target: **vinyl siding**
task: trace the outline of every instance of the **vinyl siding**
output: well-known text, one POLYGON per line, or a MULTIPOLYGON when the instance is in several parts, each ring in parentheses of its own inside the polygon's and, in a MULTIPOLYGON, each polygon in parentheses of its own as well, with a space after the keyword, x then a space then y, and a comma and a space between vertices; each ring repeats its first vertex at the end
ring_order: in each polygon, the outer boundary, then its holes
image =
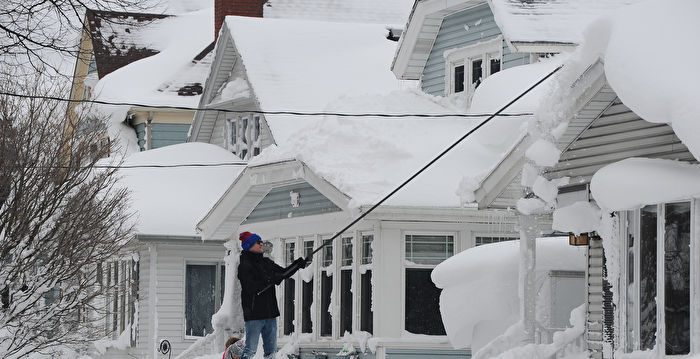
MULTIPOLYGON (((168 339, 172 345, 172 357, 174 357, 194 343, 195 339, 185 339, 184 333, 185 323, 184 297, 185 289, 185 266, 186 262, 205 263, 222 263, 225 252, 223 245, 216 243, 203 243, 199 241, 190 241, 186 244, 159 243, 155 245, 157 253, 157 283, 156 287, 157 307, 157 339, 168 339)), ((147 244, 143 244, 139 250, 140 257, 139 266, 140 270, 138 324, 137 347, 129 350, 132 355, 143 358, 151 358, 154 350, 153 332, 149 322, 154 312, 153 308, 149 308, 150 292, 150 256, 147 244)))
POLYGON ((261 201, 242 224, 246 224, 288 218, 313 215, 341 211, 336 205, 308 183, 301 183, 273 188, 261 201), (291 203, 290 190, 299 193, 299 207, 293 207, 291 203))
POLYGON ((151 149, 154 149, 170 145, 182 143, 186 142, 190 124, 178 124, 156 123, 151 124, 151 149))
MULTIPOLYGON (((424 92, 442 97, 445 93, 445 60, 443 54, 445 50, 473 45, 490 40, 502 34, 496 23, 488 4, 484 4, 454 14, 444 18, 422 74, 421 86, 424 92), (465 29, 466 24, 469 28, 465 29)), ((529 63, 529 54, 511 53, 504 40, 503 49, 502 69, 529 63)))

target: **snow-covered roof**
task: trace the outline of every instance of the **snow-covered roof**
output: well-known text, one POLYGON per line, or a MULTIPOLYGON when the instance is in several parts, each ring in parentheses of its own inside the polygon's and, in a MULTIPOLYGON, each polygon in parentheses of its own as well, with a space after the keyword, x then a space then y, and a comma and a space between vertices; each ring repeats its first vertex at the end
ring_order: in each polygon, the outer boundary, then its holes
MULTIPOLYGON (((201 61, 193 61, 213 40, 213 8, 202 10, 161 19, 139 29, 137 34, 131 34, 130 41, 137 42, 157 51, 159 53, 134 62, 107 75, 98 82, 93 91, 94 97, 102 101, 138 103, 167 106, 184 106, 197 107, 200 95, 184 96, 178 95, 178 89, 187 84, 203 84, 208 71, 207 57, 201 61)), ((122 122, 122 118, 116 120, 122 122)))
POLYGON ((635 3, 642 0, 500 0, 489 0, 496 21, 506 39, 512 43, 553 43, 580 44, 583 39, 583 31, 589 23, 599 17, 610 13, 622 6, 635 3))
POLYGON ((398 88, 398 82, 387 69, 396 43, 386 39, 387 30, 382 24, 338 23, 302 20, 251 18, 228 16, 226 23, 245 68, 250 83, 263 110, 320 111, 328 103, 342 96, 353 96, 371 93, 385 93, 398 88))
MULTIPOLYGON (((479 325, 503 321, 508 325, 519 320, 520 305, 519 296, 519 241, 506 241, 468 249, 445 260, 432 271, 431 277, 436 286, 443 289, 440 295, 440 308, 444 325, 451 344, 456 348, 472 347, 475 338, 485 335, 474 329, 479 325)), ((535 272, 538 284, 542 284, 549 270, 585 271, 585 259, 586 247, 577 247, 568 245, 568 238, 537 238, 537 260, 535 272)), ((580 299, 584 299, 584 292, 582 287, 580 299)))
MULTIPOLYGON (((123 168, 119 170, 120 179, 119 183, 130 190, 132 207, 138 215, 136 229, 139 234, 182 236, 196 236, 195 226, 243 169, 244 165, 221 165, 215 166, 174 167, 158 168, 123 168)), ((133 154, 125 159, 123 166, 161 166, 195 164, 211 164, 238 163, 240 159, 228 151, 214 145, 194 142, 174 145, 133 154)))
POLYGON ((322 20, 336 22, 358 22, 377 23, 389 25, 399 25, 403 26, 406 22, 414 0, 286 0, 268 0, 264 7, 264 17, 271 18, 305 19, 322 20))
MULTIPOLYGON (((351 206, 371 205, 375 203, 476 125, 487 117, 408 118, 348 117, 327 116, 304 127, 297 126, 280 146, 267 149, 251 161, 251 166, 296 158, 305 163, 315 172, 352 199, 351 206)), ((531 116, 525 114, 519 116, 497 117, 464 141, 388 201, 387 205, 414 206, 457 207, 475 201, 474 191, 526 133, 527 123, 531 116)), ((458 100, 460 96, 445 98, 432 96, 413 89, 392 92, 385 95, 370 95, 342 98, 327 104, 326 109, 332 112, 355 113, 359 112, 409 114, 465 114, 466 104, 458 100)), ((471 115, 493 113, 562 63, 560 59, 554 58, 545 62, 508 69, 487 78, 476 91, 472 100, 471 115)), ((508 108, 506 114, 521 114, 533 111, 547 90, 546 83, 508 108)))

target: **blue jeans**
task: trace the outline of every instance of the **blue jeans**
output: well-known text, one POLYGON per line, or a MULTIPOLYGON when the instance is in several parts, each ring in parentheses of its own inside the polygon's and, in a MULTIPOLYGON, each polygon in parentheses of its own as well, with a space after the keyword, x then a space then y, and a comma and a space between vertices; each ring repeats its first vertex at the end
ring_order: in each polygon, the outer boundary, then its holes
POLYGON ((269 318, 271 319, 251 320, 245 322, 245 327, 246 341, 244 350, 242 354, 241 359, 253 358, 256 352, 261 334, 263 339, 264 359, 272 359, 275 355, 277 347, 277 318, 269 318))

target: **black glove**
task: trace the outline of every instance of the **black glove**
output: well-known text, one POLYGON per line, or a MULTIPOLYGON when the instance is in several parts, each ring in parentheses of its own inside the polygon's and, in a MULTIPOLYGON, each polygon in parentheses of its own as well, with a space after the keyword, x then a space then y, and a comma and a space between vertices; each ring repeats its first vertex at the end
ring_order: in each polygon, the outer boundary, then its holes
POLYGON ((293 263, 297 268, 302 269, 308 266, 309 263, 307 262, 305 258, 301 257, 298 257, 293 263))

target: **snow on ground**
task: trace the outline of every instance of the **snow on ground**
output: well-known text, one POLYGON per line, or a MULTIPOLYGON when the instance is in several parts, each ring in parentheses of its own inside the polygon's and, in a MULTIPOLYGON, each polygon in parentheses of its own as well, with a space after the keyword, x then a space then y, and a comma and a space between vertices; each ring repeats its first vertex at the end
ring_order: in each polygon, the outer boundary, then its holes
MULTIPOLYGON (((195 226, 243 169, 243 165, 222 165, 224 166, 157 168, 121 168, 118 174, 124 177, 118 183, 130 189, 132 206, 138 214, 137 233, 145 234, 196 236, 195 226)), ((122 166, 126 167, 133 166, 236 163, 239 159, 230 152, 217 146, 203 143, 184 143, 133 154, 126 158, 122 166)))
MULTIPOLYGON (((519 246, 519 241, 507 241, 468 249, 444 261, 434 269, 431 276, 434 283, 443 290, 440 296, 440 310, 450 343, 456 348, 470 347, 475 350, 474 345, 477 341, 482 345, 494 338, 519 319, 520 304, 518 291, 519 246)), ((537 238, 537 282, 541 285, 549 270, 560 270, 585 271, 585 248, 568 246, 568 237, 537 238)), ((540 296, 540 300, 549 298, 540 296)))

